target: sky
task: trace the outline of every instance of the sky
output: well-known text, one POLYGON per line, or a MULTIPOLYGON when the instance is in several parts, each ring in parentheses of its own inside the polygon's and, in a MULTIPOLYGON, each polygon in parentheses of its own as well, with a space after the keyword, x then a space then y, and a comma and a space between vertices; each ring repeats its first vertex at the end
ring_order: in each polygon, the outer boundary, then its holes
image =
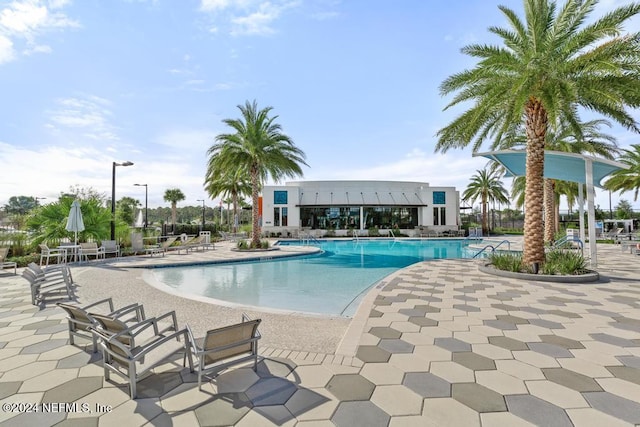
MULTIPOLYGON (((308 166, 303 168, 305 180, 383 180, 428 182, 431 186, 454 186, 462 193, 474 173, 486 165, 485 158, 472 157, 471 148, 435 153, 436 133, 464 110, 459 108, 443 111, 450 99, 440 96, 439 85, 446 77, 476 65, 459 50, 470 43, 496 43, 486 28, 507 25, 497 6, 502 3, 522 14, 521 0, 351 0, 0 0, 0 207, 13 195, 46 198, 39 203, 52 202, 72 187, 92 188, 110 199, 113 162, 133 161, 133 167, 116 167, 116 198, 131 196, 144 204, 145 189, 134 184, 148 184, 148 207, 170 206, 162 199, 166 189, 179 187, 187 197, 179 206, 217 205, 220 198, 211 200, 203 188, 208 149, 219 134, 229 132, 222 119, 240 117, 239 105, 255 100, 260 108, 270 106, 283 130, 306 155, 308 166)), ((640 137, 616 126, 607 131, 617 137, 620 148, 639 143, 640 137)), ((622 197, 640 211, 640 200, 633 203, 633 192, 611 195, 613 207, 622 197)), ((627 2, 608 0, 599 2, 596 16, 627 2)), ((609 193, 598 189, 595 203, 605 210, 609 207, 609 193)), ((626 29, 638 32, 640 21, 636 16, 626 29)), ((632 112, 640 122, 639 111, 632 112)))

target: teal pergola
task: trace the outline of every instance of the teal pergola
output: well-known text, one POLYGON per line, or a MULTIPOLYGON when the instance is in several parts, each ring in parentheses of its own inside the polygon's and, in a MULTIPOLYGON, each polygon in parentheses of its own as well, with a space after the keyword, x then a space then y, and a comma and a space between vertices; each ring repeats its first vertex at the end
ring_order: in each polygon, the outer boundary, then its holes
MULTIPOLYGON (((618 162, 580 154, 552 151, 545 151, 544 166, 544 177, 554 179, 579 183, 580 239, 585 242, 584 217, 584 204, 582 186, 586 184, 587 192, 588 230, 590 258, 590 263, 593 268, 597 266, 594 196, 594 187, 602 188, 602 180, 616 170, 628 168, 628 166, 618 162)), ((503 150, 476 154, 472 156, 482 156, 500 163, 507 172, 506 177, 526 176, 526 152, 522 150, 503 150)))

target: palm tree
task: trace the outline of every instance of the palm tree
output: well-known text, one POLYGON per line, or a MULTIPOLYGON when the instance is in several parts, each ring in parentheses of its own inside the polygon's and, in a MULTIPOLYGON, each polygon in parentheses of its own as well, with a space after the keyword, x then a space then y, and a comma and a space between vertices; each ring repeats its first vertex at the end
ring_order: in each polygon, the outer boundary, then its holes
POLYGON ((185 200, 186 197, 182 191, 177 188, 173 189, 167 189, 164 194, 164 201, 172 203, 171 204, 172 223, 175 229, 177 210, 177 202, 185 200))
POLYGON ((611 118, 626 128, 638 132, 640 128, 626 108, 640 106, 640 46, 638 34, 622 35, 624 23, 640 12, 640 4, 630 4, 616 9, 601 18, 586 24, 598 0, 569 0, 559 9, 554 0, 524 0, 525 22, 521 20, 514 11, 504 6, 499 6, 511 28, 490 27, 489 31, 503 40, 505 46, 494 46, 475 44, 464 47, 462 52, 480 60, 475 68, 452 75, 442 82, 440 90, 443 95, 457 93, 446 108, 471 101, 471 107, 438 132, 437 152, 472 145, 477 150, 488 137, 498 142, 518 124, 524 122, 527 139, 526 150, 525 232, 523 262, 527 265, 544 263, 545 259, 542 219, 544 152, 548 123, 567 122, 577 138, 582 139, 578 108, 583 107, 611 118))
MULTIPOLYGON (((593 120, 579 124, 582 133, 580 136, 576 136, 571 125, 565 122, 561 122, 555 126, 549 128, 546 133, 545 150, 583 154, 586 153, 599 156, 608 159, 613 159, 615 154, 619 152, 615 137, 599 131, 601 126, 611 127, 610 121, 602 120, 593 120)), ((544 207, 544 242, 553 242, 556 233, 559 229, 558 210, 560 194, 564 194, 560 190, 575 190, 577 196, 577 186, 569 186, 568 183, 560 184, 558 180, 547 178, 543 180, 544 191, 543 203, 544 207)), ((518 126, 516 131, 491 149, 508 149, 512 148, 521 149, 526 147, 526 135, 522 126, 518 126)), ((524 185, 520 190, 524 192, 524 185)))
POLYGON ((481 200, 482 218, 482 224, 483 234, 489 231, 488 221, 488 206, 490 202, 497 202, 507 204, 509 201, 507 195, 507 191, 501 182, 497 173, 492 173, 485 169, 481 170, 477 170, 477 173, 471 177, 471 181, 462 195, 463 200, 473 203, 479 198, 481 200))
POLYGON ((628 169, 623 169, 615 171, 605 184, 606 188, 612 191, 619 191, 623 192, 628 191, 634 191, 634 201, 637 201, 640 190, 640 144, 632 144, 630 149, 624 149, 618 160, 629 167, 628 169))
MULTIPOLYGON (((57 201, 41 206, 30 214, 27 220, 27 228, 33 232, 33 243, 38 244, 44 242, 57 242, 71 235, 65 228, 71 205, 75 198, 64 194, 57 201)), ((91 238, 97 241, 108 238, 110 231, 110 224, 111 214, 110 210, 103 206, 102 200, 94 197, 89 199, 78 199, 80 203, 85 229, 78 234, 80 242, 91 238)), ((119 231, 128 229, 128 225, 118 218, 117 225, 119 231)))
MULTIPOLYGON (((211 156, 209 159, 205 181, 205 189, 212 199, 220 195, 224 197, 230 197, 233 208, 234 218, 238 218, 238 198, 242 196, 247 196, 251 195, 251 184, 243 169, 224 169, 219 167, 216 164, 218 157, 211 156)), ((233 232, 237 233, 236 224, 236 220, 233 223, 233 232)))
POLYGON ((210 157, 209 164, 213 164, 216 170, 222 171, 229 170, 237 170, 241 173, 250 176, 252 204, 252 247, 260 247, 260 239, 259 194, 264 183, 269 176, 277 182, 286 177, 303 176, 301 165, 306 165, 304 152, 295 146, 291 138, 281 132, 281 126, 274 122, 279 116, 269 117, 272 107, 268 107, 258 110, 256 100, 252 104, 248 101, 243 105, 238 105, 242 115, 241 119, 226 119, 222 122, 232 128, 235 133, 221 134, 216 137, 216 143, 209 148, 208 153, 210 157))

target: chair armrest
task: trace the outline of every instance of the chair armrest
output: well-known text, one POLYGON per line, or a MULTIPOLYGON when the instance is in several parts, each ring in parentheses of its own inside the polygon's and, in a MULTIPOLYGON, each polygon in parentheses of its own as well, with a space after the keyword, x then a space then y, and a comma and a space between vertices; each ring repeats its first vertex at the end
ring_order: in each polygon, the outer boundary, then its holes
POLYGON ((192 348, 194 349, 196 353, 199 353, 202 349, 198 347, 196 339, 189 325, 186 326, 188 342, 190 343, 192 348))
POLYGON ((141 322, 145 320, 144 308, 142 305, 135 303, 128 305, 117 310, 111 312, 110 314, 114 316, 115 318, 119 318, 125 315, 130 313, 135 312, 135 318, 137 322, 141 322))
POLYGON ((88 311, 89 308, 91 308, 95 307, 104 303, 108 303, 109 307, 109 311, 110 313, 114 311, 114 309, 113 302, 111 297, 109 297, 81 307, 83 310, 88 311))
POLYGON ((178 329, 177 323, 177 319, 175 311, 171 311, 159 316, 153 317, 157 320, 156 321, 171 317, 172 322, 174 327, 174 330, 177 331, 178 329))

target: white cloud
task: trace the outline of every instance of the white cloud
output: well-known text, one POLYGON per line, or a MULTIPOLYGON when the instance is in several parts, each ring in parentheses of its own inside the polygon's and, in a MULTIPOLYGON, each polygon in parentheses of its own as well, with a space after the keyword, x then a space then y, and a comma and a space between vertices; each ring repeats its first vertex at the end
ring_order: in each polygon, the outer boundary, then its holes
POLYGON ((75 129, 79 129, 84 132, 84 136, 97 140, 119 140, 114 127, 110 122, 110 118, 113 114, 110 110, 111 102, 103 98, 95 96, 87 96, 83 98, 66 98, 57 100, 57 108, 48 112, 50 122, 47 127, 54 131, 58 131, 62 128, 75 129))
POLYGON ((272 2, 268 1, 244 0, 202 0, 200 10, 204 12, 211 13, 217 22, 208 27, 210 33, 216 33, 220 31, 220 26, 224 24, 230 25, 229 34, 236 36, 241 36, 245 35, 254 36, 256 35, 261 36, 273 34, 276 31, 273 25, 285 10, 296 7, 300 5, 300 1, 296 0, 276 0, 272 2))
POLYGON ((29 55, 36 53, 47 53, 47 54, 52 52, 52 48, 50 46, 46 45, 36 45, 24 50, 23 53, 28 56, 29 55))
POLYGON ((15 54, 13 46, 13 42, 8 38, 0 34, 0 64, 11 61, 15 58, 15 54))
POLYGON ((231 20, 233 27, 231 34, 234 35, 267 35, 272 34, 276 31, 271 26, 272 22, 277 19, 280 14, 280 9, 269 3, 265 3, 260 6, 261 9, 246 16, 236 17, 231 20))
POLYGON ((35 53, 50 53, 52 48, 45 44, 38 43, 37 39, 49 32, 69 28, 77 28, 81 25, 58 10, 70 3, 65 0, 51 0, 47 2, 40 0, 15 0, 0 10, 0 63, 15 59, 14 51, 12 46, 17 43, 26 44, 22 51, 26 56, 35 53), (11 43, 11 49, 7 48, 7 41, 11 43))
POLYGON ((221 10, 226 8, 231 4, 231 0, 202 0, 201 3, 201 10, 206 11, 214 11, 221 10))
POLYGON ((350 168, 343 170, 311 171, 314 175, 319 172, 323 176, 317 176, 312 179, 364 180, 395 180, 427 182, 434 186, 456 186, 459 190, 461 185, 466 185, 470 176, 478 169, 482 169, 487 162, 486 158, 473 158, 468 153, 450 154, 431 154, 419 149, 414 149, 403 157, 394 159, 390 158, 388 162, 376 166, 364 168, 350 168), (443 168, 446 164, 446 173, 443 173, 443 168))

